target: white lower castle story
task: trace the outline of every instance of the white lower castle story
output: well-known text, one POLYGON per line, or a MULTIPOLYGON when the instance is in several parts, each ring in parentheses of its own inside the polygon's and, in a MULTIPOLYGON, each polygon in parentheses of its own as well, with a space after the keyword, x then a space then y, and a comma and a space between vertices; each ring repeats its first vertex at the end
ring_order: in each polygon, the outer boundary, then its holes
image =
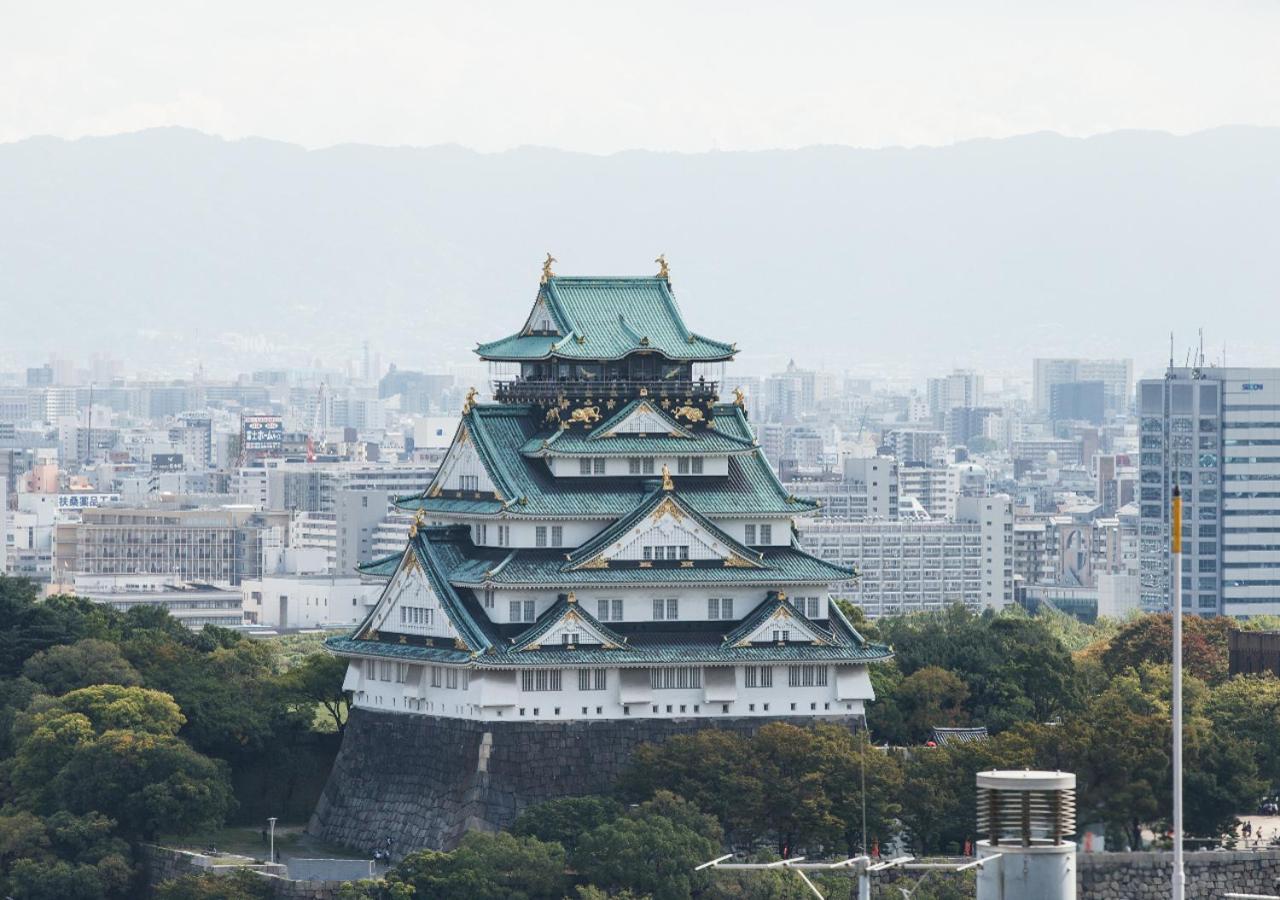
POLYGON ((783 665, 639 668, 549 668, 498 671, 369 659, 352 659, 343 688, 352 692, 354 706, 388 712, 421 713, 484 721, 616 719, 654 717, 777 717, 786 715, 860 717, 865 713, 864 700, 875 698, 865 666, 797 664, 783 665))

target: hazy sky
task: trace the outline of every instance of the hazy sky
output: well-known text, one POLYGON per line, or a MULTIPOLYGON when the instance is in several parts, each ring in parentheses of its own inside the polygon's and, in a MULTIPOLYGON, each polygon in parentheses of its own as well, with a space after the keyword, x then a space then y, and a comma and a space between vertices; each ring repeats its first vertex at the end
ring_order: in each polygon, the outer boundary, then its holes
POLYGON ((71 137, 181 124, 232 138, 257 134, 316 147, 347 141, 423 145, 452 142, 488 151, 533 144, 596 152, 633 148, 682 150, 753 149, 835 143, 863 146, 933 144, 1046 130, 1079 136, 1129 127, 1188 132, 1224 124, 1280 125, 1280 2, 1028 2, 683 2, 320 2, 313 0, 182 2, 7 2, 0 27, 0 142, 42 133, 71 137))

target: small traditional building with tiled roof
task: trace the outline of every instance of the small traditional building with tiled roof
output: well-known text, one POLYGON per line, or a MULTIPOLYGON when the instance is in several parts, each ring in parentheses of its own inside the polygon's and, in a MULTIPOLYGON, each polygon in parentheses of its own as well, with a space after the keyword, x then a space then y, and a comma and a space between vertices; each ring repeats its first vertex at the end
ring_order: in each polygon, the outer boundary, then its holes
POLYGON ((666 270, 653 278, 556 277, 548 267, 521 330, 477 349, 497 369, 492 403, 467 402, 451 448, 430 485, 397 503, 416 516, 403 553, 367 565, 363 571, 389 579, 377 605, 351 634, 328 640, 328 649, 350 660, 345 685, 358 712, 477 724, 497 747, 506 725, 615 723, 633 744, 665 733, 663 722, 689 727, 823 717, 859 723, 873 694, 867 666, 891 656, 887 647, 866 641, 827 596, 830 585, 857 573, 809 555, 797 543, 792 521, 816 506, 784 490, 756 442, 741 391, 723 400, 717 375, 737 347, 689 331, 675 302, 666 270))

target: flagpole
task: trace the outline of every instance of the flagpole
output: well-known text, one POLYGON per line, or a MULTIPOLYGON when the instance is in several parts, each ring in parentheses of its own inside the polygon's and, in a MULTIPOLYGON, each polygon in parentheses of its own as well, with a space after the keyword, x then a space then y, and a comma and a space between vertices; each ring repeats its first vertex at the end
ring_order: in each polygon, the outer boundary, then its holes
POLYGON ((1183 860, 1183 764, 1182 760, 1183 740, 1182 718, 1183 714, 1182 687, 1182 500, 1179 488, 1175 482, 1172 493, 1171 564, 1172 592, 1172 758, 1173 780, 1173 867, 1172 900, 1185 900, 1185 876, 1183 860))

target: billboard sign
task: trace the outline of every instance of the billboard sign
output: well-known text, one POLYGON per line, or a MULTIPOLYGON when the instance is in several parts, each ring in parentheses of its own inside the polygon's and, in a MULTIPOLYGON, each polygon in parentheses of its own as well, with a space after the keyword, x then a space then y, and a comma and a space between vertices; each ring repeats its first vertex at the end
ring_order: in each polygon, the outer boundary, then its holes
POLYGON ((274 452, 282 450, 284 437, 283 417, 271 415, 242 416, 242 445, 244 450, 250 452, 274 452))

